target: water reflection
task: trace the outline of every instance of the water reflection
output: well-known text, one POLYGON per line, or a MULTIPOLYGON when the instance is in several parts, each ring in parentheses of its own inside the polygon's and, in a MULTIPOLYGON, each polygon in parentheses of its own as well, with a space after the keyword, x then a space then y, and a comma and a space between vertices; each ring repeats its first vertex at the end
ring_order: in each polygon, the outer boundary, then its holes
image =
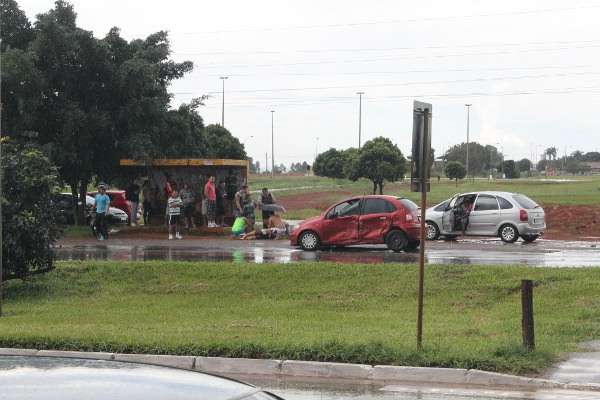
MULTIPOLYGON (((364 263, 368 264, 391 263, 418 263, 418 253, 394 253, 380 246, 353 247, 340 249, 332 249, 314 252, 307 252, 294 248, 278 246, 268 247, 270 244, 258 242, 250 246, 230 247, 206 247, 179 245, 175 246, 163 245, 125 245, 113 244, 67 245, 56 249, 57 258, 61 260, 103 260, 132 261, 160 260, 173 261, 221 261, 239 263, 285 263, 307 261, 323 261, 339 263, 364 263)), ((507 264, 560 267, 569 266, 599 266, 600 252, 598 248, 566 248, 561 250, 518 246, 513 247, 514 251, 507 251, 506 247, 493 244, 484 244, 468 247, 460 243, 453 243, 449 245, 427 248, 426 261, 431 264, 507 264)))

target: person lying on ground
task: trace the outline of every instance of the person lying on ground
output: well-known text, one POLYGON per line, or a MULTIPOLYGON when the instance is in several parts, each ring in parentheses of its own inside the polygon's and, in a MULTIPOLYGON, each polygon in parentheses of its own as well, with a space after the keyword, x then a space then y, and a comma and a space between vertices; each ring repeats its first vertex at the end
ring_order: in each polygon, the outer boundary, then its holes
POLYGON ((264 240, 269 240, 277 238, 277 228, 265 228, 267 229, 254 230, 248 233, 241 235, 240 239, 247 240, 257 240, 255 239, 264 240))

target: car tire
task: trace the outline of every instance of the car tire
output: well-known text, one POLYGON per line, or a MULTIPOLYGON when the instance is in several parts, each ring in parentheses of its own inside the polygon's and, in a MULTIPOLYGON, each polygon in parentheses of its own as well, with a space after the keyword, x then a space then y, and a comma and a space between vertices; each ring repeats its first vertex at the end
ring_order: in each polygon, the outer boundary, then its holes
POLYGON ((309 230, 310 231, 305 231, 301 233, 298 239, 298 243, 303 250, 308 251, 314 251, 318 249, 320 244, 320 239, 317 233, 309 230))
POLYGON ((409 241, 405 249, 406 252, 411 252, 415 251, 419 248, 420 244, 420 240, 415 240, 413 241, 409 241))
POLYGON ((436 223, 435 223, 431 221, 426 221, 426 239, 429 240, 433 241, 434 240, 438 240, 440 236, 440 232, 439 228, 436 223))
POLYGON ((405 250, 409 246, 409 241, 405 233, 400 230, 395 229, 388 232, 385 238, 385 243, 389 249, 395 252, 399 252, 405 250))
POLYGON ((502 241, 506 243, 513 243, 518 239, 519 235, 517 228, 514 225, 510 224, 505 224, 500 227, 499 231, 499 235, 502 241))
POLYGON ((538 235, 532 234, 534 235, 522 235, 523 241, 527 243, 531 243, 538 239, 539 235, 538 235))

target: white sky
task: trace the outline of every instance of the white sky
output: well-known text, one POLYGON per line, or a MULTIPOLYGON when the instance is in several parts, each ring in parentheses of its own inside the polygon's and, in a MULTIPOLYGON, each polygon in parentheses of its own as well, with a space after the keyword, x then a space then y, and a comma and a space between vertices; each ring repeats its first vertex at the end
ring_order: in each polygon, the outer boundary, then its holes
MULTIPOLYGON (((560 155, 576 150, 600 151, 600 119, 596 111, 600 105, 600 0, 544 1, 521 0, 487 1, 468 0, 436 1, 375 0, 370 2, 351 0, 226 0, 212 1, 100 0, 73 0, 79 25, 102 38, 112 26, 119 26, 125 39, 142 38, 158 30, 169 30, 175 60, 194 60, 195 70, 170 88, 177 94, 173 106, 204 94, 214 95, 200 111, 206 124, 221 122, 221 76, 229 76, 225 88, 225 126, 244 143, 249 154, 264 165, 265 152, 271 153, 271 110, 275 110, 275 162, 312 162, 316 149, 345 148, 358 145, 358 91, 364 91, 362 114, 363 141, 381 135, 389 137, 408 155, 410 151, 413 99, 433 103, 433 145, 438 156, 451 145, 466 140, 466 103, 471 103, 471 140, 502 147, 507 158, 533 158, 547 147, 558 146, 560 155)), ((51 0, 19 0, 30 19, 54 6, 51 0)))

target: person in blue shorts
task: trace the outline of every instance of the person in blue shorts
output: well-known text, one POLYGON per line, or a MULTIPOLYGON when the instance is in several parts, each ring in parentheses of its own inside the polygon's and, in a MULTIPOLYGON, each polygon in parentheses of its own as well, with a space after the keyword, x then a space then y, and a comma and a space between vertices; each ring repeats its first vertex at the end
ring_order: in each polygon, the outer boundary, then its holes
POLYGON ((95 207, 96 217, 95 221, 98 234, 98 240, 104 240, 108 239, 108 231, 107 229, 108 215, 110 204, 110 197, 106 193, 106 184, 100 183, 98 186, 98 193, 95 197, 95 207))

